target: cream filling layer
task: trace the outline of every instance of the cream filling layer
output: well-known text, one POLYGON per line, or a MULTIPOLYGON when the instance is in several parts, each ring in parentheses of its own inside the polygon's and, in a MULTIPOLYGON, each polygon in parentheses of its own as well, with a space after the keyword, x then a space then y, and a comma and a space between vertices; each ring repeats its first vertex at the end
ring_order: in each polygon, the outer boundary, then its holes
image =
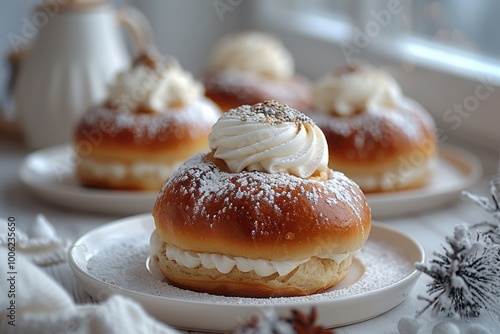
POLYGON ((377 176, 365 176, 351 175, 352 180, 359 185, 361 189, 368 190, 381 189, 387 191, 395 189, 399 186, 400 187, 409 184, 425 177, 428 173, 434 169, 437 163, 437 158, 433 158, 423 165, 411 167, 412 169, 398 171, 397 173, 389 171, 377 176))
MULTIPOLYGON (((281 276, 287 275, 300 265, 310 260, 311 257, 296 260, 278 261, 262 259, 251 259, 243 257, 228 256, 221 254, 186 251, 175 246, 168 245, 166 249, 166 255, 168 259, 175 261, 180 265, 189 268, 195 268, 201 265, 205 268, 210 269, 215 269, 222 273, 228 273, 235 267, 242 272, 249 272, 253 270, 258 275, 263 277, 271 275, 277 272, 281 276)), ((150 251, 153 256, 157 254, 163 243, 156 230, 151 234, 150 245, 150 251)), ((318 258, 325 259, 330 259, 338 263, 340 263, 354 253, 352 252, 339 254, 327 254, 317 255, 318 258)))
POLYGON ((166 181, 182 163, 182 161, 175 162, 168 164, 162 163, 142 162, 138 162, 130 164, 125 164, 117 162, 106 162, 106 163, 87 158, 81 161, 79 168, 87 172, 96 178, 101 179, 110 178, 114 180, 121 180, 130 177, 137 179, 141 178, 142 179, 161 179, 166 181))

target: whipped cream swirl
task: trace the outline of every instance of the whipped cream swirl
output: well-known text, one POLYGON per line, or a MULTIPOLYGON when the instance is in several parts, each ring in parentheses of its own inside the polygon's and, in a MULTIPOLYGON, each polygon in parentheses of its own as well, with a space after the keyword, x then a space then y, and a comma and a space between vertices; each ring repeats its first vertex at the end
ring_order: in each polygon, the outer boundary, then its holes
POLYGON ((145 64, 138 64, 129 70, 119 73, 113 83, 108 86, 108 98, 114 107, 120 110, 129 111, 141 107, 155 113, 162 113, 169 107, 183 105, 200 98, 204 93, 204 88, 201 83, 193 79, 192 74, 182 69, 177 62, 171 61, 166 64, 152 67, 145 64))
POLYGON ((323 133, 314 123, 311 119, 296 110, 285 105, 281 105, 274 101, 267 101, 253 106, 245 105, 227 112, 217 121, 208 137, 210 147, 214 152, 214 157, 224 160, 232 172, 251 171, 260 171, 270 173, 287 173, 302 178, 308 178, 316 172, 323 172, 328 170, 328 152, 327 143, 323 133))
POLYGON ((349 116, 375 108, 382 107, 387 107, 391 108, 395 107, 402 98, 402 94, 401 89, 395 79, 385 72, 368 66, 362 67, 350 67, 340 72, 335 72, 328 74, 317 80, 314 87, 313 92, 316 103, 317 110, 323 113, 330 114, 335 114, 341 116, 349 116))
POLYGON ((284 47, 280 41, 273 36, 268 34, 257 32, 242 32, 236 34, 230 35, 223 38, 215 45, 211 58, 210 67, 219 70, 251 72, 278 78, 287 78, 293 76, 294 72, 294 60, 290 52, 284 47))

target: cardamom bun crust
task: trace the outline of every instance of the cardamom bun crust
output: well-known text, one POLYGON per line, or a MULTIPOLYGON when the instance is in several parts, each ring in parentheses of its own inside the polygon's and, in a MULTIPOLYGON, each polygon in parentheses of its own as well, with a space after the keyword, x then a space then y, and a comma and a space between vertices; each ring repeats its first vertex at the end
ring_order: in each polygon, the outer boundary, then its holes
POLYGON ((163 241, 185 250, 204 253, 215 253, 257 259, 276 260, 280 261, 298 259, 324 254, 340 254, 359 250, 368 238, 371 225, 371 214, 365 196, 356 184, 341 173, 330 171, 329 179, 325 181, 302 179, 285 173, 271 174, 260 172, 244 172, 234 173, 223 170, 224 162, 207 153, 201 153, 186 161, 167 182, 158 196, 153 211, 156 228, 163 241))
POLYGON ((365 193, 383 192, 422 187, 427 184, 432 174, 437 154, 437 143, 435 123, 427 111, 418 103, 410 99, 405 99, 395 108, 384 109, 380 108, 363 112, 350 116, 323 115, 313 111, 308 114, 323 132, 327 141, 329 149, 329 167, 344 173, 358 184, 365 193))
POLYGON ((255 171, 234 173, 230 172, 224 162, 213 157, 212 153, 201 153, 187 160, 166 183, 158 196, 152 213, 156 224, 156 230, 163 243, 156 255, 163 275, 174 285, 186 289, 220 295, 247 297, 269 297, 306 295, 326 290, 346 277, 354 255, 363 245, 369 236, 371 225, 371 214, 365 196, 356 184, 341 173, 330 171, 326 180, 302 179, 285 173, 271 174, 255 171), (286 275, 281 276, 277 273, 264 277, 260 276, 253 271, 241 272, 236 266, 227 274, 198 265, 194 268, 188 268, 166 257, 166 245, 172 245, 186 251, 202 253, 215 253, 229 256, 280 261, 310 258, 286 275), (340 264, 331 259, 316 257, 323 254, 339 254, 350 253, 340 264))
POLYGON ((127 111, 113 109, 106 105, 90 109, 86 112, 78 123, 74 132, 73 143, 76 151, 81 159, 81 163, 76 164, 76 175, 81 184, 91 187, 130 190, 152 190, 159 191, 167 179, 183 161, 196 153, 209 150, 207 137, 213 125, 221 115, 220 109, 211 101, 206 98, 183 106, 171 107, 160 113, 127 111))
POLYGON ((248 74, 244 72, 224 71, 211 71, 204 74, 202 80, 205 87, 205 95, 216 103, 224 111, 238 107, 242 105, 252 105, 267 100, 276 100, 298 110, 305 110, 311 107, 313 103, 312 90, 312 85, 310 81, 303 77, 297 75, 290 78, 282 79, 276 79, 252 73, 248 74))

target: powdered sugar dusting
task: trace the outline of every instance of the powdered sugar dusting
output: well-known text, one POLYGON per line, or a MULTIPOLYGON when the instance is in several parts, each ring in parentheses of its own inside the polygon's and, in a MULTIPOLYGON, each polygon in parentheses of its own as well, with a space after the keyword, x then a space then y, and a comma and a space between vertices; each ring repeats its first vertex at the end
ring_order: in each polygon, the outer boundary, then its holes
POLYGON ((112 110, 102 107, 93 109, 85 113, 81 121, 82 125, 91 127, 102 132, 104 134, 114 137, 124 131, 131 131, 136 142, 150 142, 154 140, 164 141, 168 138, 163 134, 167 131, 177 131, 176 136, 182 138, 188 136, 194 138, 199 135, 201 130, 212 126, 220 116, 220 111, 211 101, 204 99, 199 101, 193 102, 182 108, 173 108, 162 113, 149 114, 145 113, 141 114, 119 110, 112 110), (186 129, 181 131, 177 129, 186 129))
POLYGON ((311 98, 310 87, 310 83, 304 79, 296 76, 293 80, 274 79, 253 73, 234 71, 222 71, 218 72, 213 72, 206 75, 203 80, 207 92, 212 92, 216 94, 226 94, 231 96, 235 96, 249 104, 257 103, 263 100, 276 99, 293 107, 300 108, 310 105, 311 98))
POLYGON ((232 109, 225 113, 224 117, 229 119, 234 118, 244 121, 255 122, 263 122, 273 124, 280 124, 285 122, 302 123, 313 123, 311 119, 302 113, 295 109, 291 108, 285 104, 281 104, 273 100, 261 102, 254 105, 243 105, 235 109, 232 109))
MULTIPOLYGON (((181 186, 171 190, 174 197, 190 195, 195 202, 194 207, 189 211, 193 216, 191 221, 201 221, 200 218, 207 218, 205 209, 215 197, 227 201, 227 206, 216 215, 224 215, 226 210, 239 210, 228 200, 234 196, 247 199, 255 210, 259 210, 260 203, 264 203, 269 207, 273 208, 278 217, 281 212, 279 202, 298 203, 298 198, 291 194, 298 189, 300 194, 305 194, 311 205, 312 210, 317 205, 320 198, 327 198, 326 203, 332 206, 336 205, 340 202, 346 203, 359 220, 365 207, 366 201, 358 186, 343 174, 339 172, 330 171, 330 178, 326 181, 319 181, 304 179, 285 173, 278 173, 272 174, 256 171, 250 172, 230 173, 222 171, 214 164, 204 159, 206 153, 200 153, 187 160, 171 177, 165 184, 158 196, 162 197, 166 189, 174 183, 181 186), (279 193, 276 189, 280 189, 279 193)), ((316 223, 328 223, 319 221, 316 223)))
POLYGON ((333 117, 328 115, 314 114, 310 115, 321 129, 337 134, 343 137, 348 137, 354 134, 353 142, 356 149, 370 150, 376 147, 372 143, 378 143, 386 147, 391 141, 392 132, 396 131, 405 135, 410 142, 420 142, 426 139, 426 135, 427 131, 422 131, 422 126, 432 129, 435 126, 433 121, 426 111, 415 102, 407 99, 402 102, 398 110, 382 109, 371 109, 362 114, 356 115, 352 117, 333 117))
POLYGON ((414 264, 411 260, 400 255, 401 251, 379 239, 369 239, 357 256, 358 264, 353 264, 363 273, 359 276, 348 276, 345 281, 325 292, 303 297, 255 298, 226 297, 201 293, 185 290, 172 286, 153 277, 146 267, 146 261, 149 254, 149 237, 144 235, 121 240, 108 246, 89 259, 86 270, 90 275, 99 280, 127 290, 157 296, 180 300, 216 304, 238 304, 267 305, 284 304, 300 302, 330 301, 339 298, 345 298, 375 291, 392 285, 400 281, 415 271, 414 264))

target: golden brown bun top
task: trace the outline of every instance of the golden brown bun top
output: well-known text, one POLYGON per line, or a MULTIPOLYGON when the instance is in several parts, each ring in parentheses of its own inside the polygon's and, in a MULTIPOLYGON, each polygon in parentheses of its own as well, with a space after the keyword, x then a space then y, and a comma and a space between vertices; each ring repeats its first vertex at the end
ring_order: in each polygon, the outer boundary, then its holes
POLYGON ((298 110, 304 110, 309 108, 313 105, 312 88, 311 82, 306 78, 296 75, 290 78, 274 78, 253 73, 230 71, 215 71, 213 70, 204 74, 202 79, 206 92, 206 96, 219 104, 224 111, 246 104, 251 105, 267 100, 276 100, 298 110))
POLYGON ((203 98, 185 106, 169 107, 169 110, 162 113, 146 113, 124 112, 104 106, 93 108, 84 113, 77 125, 75 131, 74 140, 77 142, 81 140, 98 139, 103 145, 115 143, 122 145, 139 146, 146 145, 152 149, 156 146, 170 146, 174 147, 184 140, 196 140, 202 135, 207 136, 212 126, 221 115, 220 109, 210 100, 203 98))
POLYGON ((434 121, 428 112, 420 105, 414 101, 406 98, 395 108, 379 108, 367 111, 351 116, 322 115, 318 113, 309 113, 309 115, 323 131, 328 143, 330 158, 333 163, 340 160, 346 163, 365 165, 371 163, 383 163, 391 159, 395 159, 399 156, 410 154, 414 149, 424 154, 433 155, 436 142, 436 129, 434 121))
POLYGON ((252 258, 279 260, 295 259, 324 254, 352 252, 360 249, 368 237, 371 225, 370 210, 364 195, 357 185, 341 173, 331 171, 327 181, 318 181, 303 179, 284 173, 270 174, 262 172, 229 172, 223 161, 213 158, 211 154, 198 154, 184 163, 165 184, 156 201, 153 212, 158 233, 165 242, 190 251, 215 253, 252 258))

